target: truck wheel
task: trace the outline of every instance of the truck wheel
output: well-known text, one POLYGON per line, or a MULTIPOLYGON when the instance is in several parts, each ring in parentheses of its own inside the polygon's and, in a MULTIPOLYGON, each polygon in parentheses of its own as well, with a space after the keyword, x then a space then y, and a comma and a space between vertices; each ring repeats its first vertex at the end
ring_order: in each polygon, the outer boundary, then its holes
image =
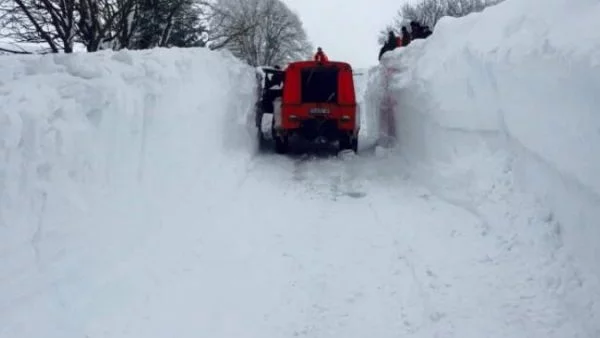
POLYGON ((356 143, 350 135, 342 135, 339 140, 339 151, 350 150, 352 150, 356 152, 355 147, 355 143, 356 143))
POLYGON ((280 154, 284 154, 288 152, 289 146, 289 142, 287 136, 282 136, 284 137, 276 137, 275 140, 275 149, 276 153, 280 154))
POLYGON ((357 155, 358 153, 358 138, 354 138, 351 142, 351 148, 357 155))

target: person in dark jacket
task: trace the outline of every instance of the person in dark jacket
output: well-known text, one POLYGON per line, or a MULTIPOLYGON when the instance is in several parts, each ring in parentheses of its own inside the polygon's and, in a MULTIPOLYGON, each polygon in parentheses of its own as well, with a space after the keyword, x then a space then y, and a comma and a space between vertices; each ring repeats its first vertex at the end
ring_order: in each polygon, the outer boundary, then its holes
POLYGON ((411 29, 411 35, 413 40, 423 38, 423 28, 419 23, 415 21, 411 21, 410 23, 411 29))
POLYGON ((423 38, 425 38, 429 37, 432 33, 432 32, 429 27, 430 26, 424 26, 423 31, 423 38))
POLYGON ((412 40, 419 39, 424 39, 430 36, 432 33, 431 29, 426 25, 422 25, 418 22, 412 20, 410 24, 411 28, 411 32, 412 40))
POLYGON ((411 35, 408 31, 406 27, 403 26, 401 30, 402 34, 402 46, 408 46, 411 40, 411 35))
POLYGON ((268 77, 268 85, 265 87, 269 88, 273 86, 280 86, 283 81, 283 71, 281 71, 281 67, 278 65, 273 66, 273 68, 277 71, 274 71, 271 75, 270 80, 268 77))
POLYGON ((378 60, 382 60, 381 59, 382 56, 385 52, 394 50, 398 46, 397 39, 393 31, 389 31, 387 40, 380 50, 378 60))
POLYGON ((281 87, 283 83, 283 72, 279 66, 275 65, 272 70, 266 70, 264 82, 264 88, 262 88, 261 104, 262 112, 273 113, 273 103, 276 98, 282 96, 282 91, 281 87))

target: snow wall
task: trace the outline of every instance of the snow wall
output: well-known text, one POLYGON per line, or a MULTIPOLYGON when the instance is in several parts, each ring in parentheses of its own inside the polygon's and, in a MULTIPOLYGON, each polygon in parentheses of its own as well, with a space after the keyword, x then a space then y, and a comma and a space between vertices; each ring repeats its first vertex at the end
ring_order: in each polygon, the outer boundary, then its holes
MULTIPOLYGON (((67 288, 78 280, 100 283, 107 277, 103 267, 95 258, 109 256, 121 250, 132 250, 129 240, 143 241, 144 233, 138 233, 130 224, 146 224, 148 230, 161 227, 164 205, 193 208, 196 201, 187 191, 200 185, 214 187, 214 177, 229 171, 244 170, 242 166, 252 154, 254 137, 248 125, 255 93, 255 72, 225 52, 213 52, 203 49, 157 49, 149 51, 129 51, 37 56, 3 56, 0 65, 0 221, 0 256, 6 264, 0 264, 0 278, 5 279, 0 297, 0 317, 17 316, 22 297, 43 292, 45 285, 57 283, 48 276, 64 276, 67 288), (79 266, 83 262, 88 269, 56 272, 59 266, 79 266)), ((37 301, 42 315, 61 305, 41 296, 37 301)), ((23 313, 23 331, 28 327, 27 313, 23 313)), ((69 292, 75 296, 81 289, 73 286, 69 292)))
POLYGON ((383 132, 395 132, 397 141, 395 150, 403 161, 400 165, 410 168, 411 175, 456 203, 473 206, 474 210, 502 186, 505 191, 524 192, 533 196, 546 208, 547 230, 568 253, 570 263, 578 267, 583 277, 576 283, 586 291, 598 290, 600 275, 600 247, 597 243, 600 236, 600 90, 600 31, 593 29, 600 15, 600 2, 589 0, 518 1, 508 0, 501 4, 460 19, 445 18, 439 22, 433 35, 428 40, 417 40, 407 47, 384 54, 380 67, 371 68, 367 96, 372 116, 374 111, 386 112, 392 105, 395 130, 379 126, 383 132), (570 32, 578 32, 577 40, 570 32))

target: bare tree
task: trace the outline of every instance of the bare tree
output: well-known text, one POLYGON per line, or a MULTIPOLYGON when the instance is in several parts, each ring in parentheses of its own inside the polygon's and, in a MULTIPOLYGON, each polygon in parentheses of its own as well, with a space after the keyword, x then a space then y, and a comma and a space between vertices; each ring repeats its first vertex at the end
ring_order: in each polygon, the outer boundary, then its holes
MULTIPOLYGON (((74 43, 81 43, 90 52, 108 48, 115 49, 127 48, 132 49, 141 49, 170 46, 204 46, 202 34, 205 30, 201 23, 201 8, 202 0, 0 0, 0 24, 3 28, 0 35, 17 43, 47 44, 49 52, 55 53, 62 52, 69 53, 73 51, 74 43)), ((4 48, 3 52, 25 53, 21 50, 4 48)))
POLYGON ((208 27, 208 44, 210 49, 221 49, 228 45, 234 39, 240 36, 248 34, 258 24, 256 19, 249 13, 244 12, 245 7, 242 1, 230 0, 216 0, 216 3, 207 1, 202 2, 204 6, 209 9, 205 20, 208 27))
POLYGON ((417 4, 405 3, 398 12, 392 23, 379 33, 378 40, 381 44, 387 37, 387 33, 392 30, 399 34, 402 26, 407 26, 408 22, 415 21, 428 26, 433 30, 438 21, 444 16, 461 17, 474 12, 480 12, 486 8, 497 4, 505 0, 424 0, 417 4))
POLYGON ((62 51, 70 54, 73 50, 73 45, 75 34, 75 0, 13 0, 10 4, 4 3, 2 19, 2 24, 8 33, 4 35, 17 42, 46 43, 51 51, 55 53, 62 51))
POLYGON ((203 34, 206 30, 201 21, 203 8, 203 1, 197 0, 117 0, 119 5, 115 7, 111 30, 105 33, 103 43, 113 49, 127 48, 132 49, 145 49, 157 47, 166 47, 175 46, 179 47, 204 46, 205 42, 203 34))
POLYGON ((116 28, 115 19, 119 17, 122 8, 127 8, 122 4, 131 3, 136 0, 11 0, 12 5, 1 9, 4 14, 3 26, 5 27, 3 36, 9 38, 18 43, 46 43, 50 52, 57 53, 61 51, 67 53, 73 52, 74 43, 79 42, 86 46, 88 51, 96 51, 105 38, 116 28))
POLYGON ((226 48, 239 58, 254 66, 265 65, 282 64, 300 58, 305 58, 310 55, 312 48, 309 42, 299 17, 294 13, 280 0, 217 0, 211 7, 212 11, 209 23, 209 46, 213 49, 226 48))
POLYGON ((130 40, 130 48, 141 49, 156 47, 177 46, 181 47, 186 46, 203 46, 204 42, 202 38, 202 33, 206 30, 201 21, 203 9, 201 1, 189 0, 139 0, 139 12, 135 20, 136 33, 130 40))
POLYGON ((109 43, 114 49, 118 49, 123 46, 114 42, 131 28, 131 22, 134 16, 136 7, 136 0, 77 0, 78 4, 77 8, 78 12, 77 33, 78 39, 86 48, 88 52, 93 52, 103 48, 109 43))
POLYGON ((173 15, 173 20, 168 38, 165 42, 165 46, 190 47, 206 47, 207 32, 207 28, 202 19, 206 10, 200 1, 192 0, 186 0, 179 11, 173 15))

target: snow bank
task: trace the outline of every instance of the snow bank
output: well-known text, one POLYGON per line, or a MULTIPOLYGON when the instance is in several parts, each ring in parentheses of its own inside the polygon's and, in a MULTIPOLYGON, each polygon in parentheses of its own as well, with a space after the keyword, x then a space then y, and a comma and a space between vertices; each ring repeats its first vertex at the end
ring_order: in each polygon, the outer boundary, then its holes
POLYGON ((372 109, 372 105, 370 101, 366 100, 367 96, 366 93, 368 88, 369 88, 372 77, 372 69, 357 68, 353 70, 354 76, 353 74, 358 109, 358 113, 360 121, 360 127, 358 147, 359 152, 370 149, 375 145, 377 141, 376 126, 370 118, 373 115, 370 109, 372 109))
MULTIPOLYGON (((86 289, 100 288, 119 265, 124 253, 136 250, 135 243, 143 243, 146 235, 130 224, 145 224, 149 232, 160 227, 162 204, 175 209, 199 203, 184 190, 203 185, 206 192, 214 185, 214 177, 229 171, 243 170, 244 161, 252 154, 252 135, 247 127, 254 98, 254 70, 241 64, 228 54, 212 52, 202 49, 158 49, 138 52, 123 51, 86 54, 34 56, 4 56, 0 65, 0 257, 4 263, 0 265, 0 336, 13 337, 40 336, 27 318, 48 318, 38 327, 55 327, 57 337, 71 326, 84 324, 77 320, 78 311, 90 301, 80 297, 86 289), (232 158, 225 167, 222 162, 226 158, 232 158)), ((101 304, 90 311, 102 311, 101 304)), ((44 336, 55 336, 50 332, 44 332, 44 336)))
MULTIPOLYGON (((559 241, 567 256, 563 262, 570 265, 577 276, 559 292, 572 301, 577 293, 580 297, 572 305, 584 317, 600 311, 598 295, 600 291, 600 247, 596 244, 600 234, 600 119, 598 112, 600 84, 600 32, 595 28, 600 12, 600 3, 590 0, 517 1, 508 0, 502 4, 460 19, 446 18, 440 21, 434 34, 427 40, 415 41, 407 48, 388 53, 384 57, 367 95, 374 110, 385 111, 384 103, 389 94, 393 101, 398 151, 413 169, 412 174, 452 199, 477 211, 502 185, 509 199, 517 200, 514 189, 534 195, 539 203, 547 208, 538 227, 553 225, 541 232, 559 241)), ((592 315, 582 320, 590 325, 589 332, 599 333, 598 318, 592 315)))

